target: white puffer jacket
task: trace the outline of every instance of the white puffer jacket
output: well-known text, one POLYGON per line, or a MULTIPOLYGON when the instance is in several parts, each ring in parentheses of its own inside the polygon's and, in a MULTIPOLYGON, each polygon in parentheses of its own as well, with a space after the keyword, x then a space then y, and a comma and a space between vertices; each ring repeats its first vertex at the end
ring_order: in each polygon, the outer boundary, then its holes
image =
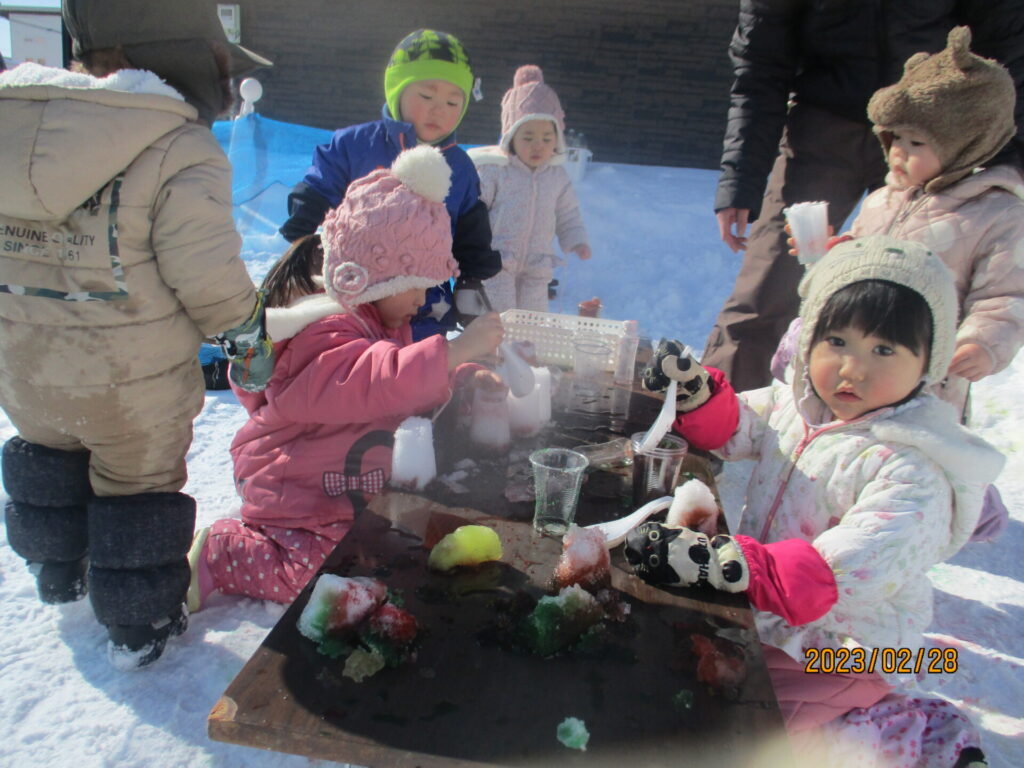
POLYGON ((505 265, 514 260, 524 263, 527 256, 553 255, 553 240, 557 236, 561 250, 567 253, 580 244, 587 244, 587 236, 572 183, 565 169, 557 160, 533 170, 516 157, 507 155, 496 146, 471 149, 469 153, 477 168, 481 184, 481 199, 488 208, 492 233, 492 248, 500 251, 505 265))
POLYGON ((826 421, 831 415, 800 373, 793 385, 777 382, 769 387, 740 394, 740 413, 738 430, 719 453, 730 459, 756 459, 738 532, 766 543, 795 538, 810 542, 834 571, 839 600, 822 618, 795 628, 773 613, 757 612, 757 624, 761 639, 803 662, 806 648, 858 646, 869 648, 918 648, 932 617, 932 589, 927 574, 931 566, 952 556, 968 539, 978 520, 985 488, 999 474, 1005 459, 996 449, 959 425, 954 408, 930 394, 920 395, 904 405, 878 410, 852 422, 826 421))

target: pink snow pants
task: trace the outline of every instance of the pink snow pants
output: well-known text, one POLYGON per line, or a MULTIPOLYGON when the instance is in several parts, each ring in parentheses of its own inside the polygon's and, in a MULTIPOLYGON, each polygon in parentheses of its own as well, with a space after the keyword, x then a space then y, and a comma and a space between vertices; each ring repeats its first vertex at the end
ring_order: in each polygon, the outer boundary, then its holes
POLYGON ((826 765, 841 765, 847 768, 952 768, 965 747, 976 747, 981 743, 978 733, 971 721, 947 701, 925 695, 915 696, 898 693, 877 674, 806 674, 802 665, 780 650, 763 644, 762 650, 791 741, 797 754, 820 756, 826 765))
POLYGON ((351 527, 351 521, 343 521, 312 531, 305 529, 250 525, 238 519, 230 518, 217 521, 211 527, 204 549, 205 563, 211 584, 203 586, 206 593, 218 590, 226 594, 237 594, 289 604, 315 574, 327 557, 351 527))
POLYGON ((827 723, 857 707, 868 707, 876 703, 893 690, 878 674, 809 674, 804 672, 804 665, 791 658, 788 654, 772 646, 762 645, 763 654, 775 692, 787 729, 791 734, 827 723))

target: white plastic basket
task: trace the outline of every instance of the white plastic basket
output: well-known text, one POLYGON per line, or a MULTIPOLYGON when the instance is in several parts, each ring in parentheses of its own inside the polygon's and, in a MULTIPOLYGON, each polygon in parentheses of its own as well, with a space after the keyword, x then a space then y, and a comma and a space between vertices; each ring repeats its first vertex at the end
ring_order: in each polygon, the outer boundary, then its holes
POLYGON ((572 369, 574 365, 573 340, 578 336, 594 337, 608 344, 609 351, 605 364, 605 370, 614 371, 616 350, 620 338, 626 334, 626 321, 614 320, 514 309, 501 313, 506 341, 528 341, 534 345, 539 363, 572 369))

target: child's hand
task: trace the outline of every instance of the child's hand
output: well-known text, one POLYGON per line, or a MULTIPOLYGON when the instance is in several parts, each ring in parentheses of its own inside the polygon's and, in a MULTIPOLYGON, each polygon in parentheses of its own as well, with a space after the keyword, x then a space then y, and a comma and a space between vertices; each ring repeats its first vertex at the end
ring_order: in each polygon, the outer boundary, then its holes
POLYGON ((584 243, 578 245, 571 250, 582 260, 590 260, 592 253, 590 246, 584 243))
POLYGON ((974 343, 965 343, 957 348, 953 356, 949 370, 949 374, 963 377, 970 381, 975 382, 989 375, 994 367, 994 362, 987 351, 979 345, 974 343))
POLYGON ((504 332, 500 317, 496 312, 490 312, 473 320, 458 337, 448 343, 448 371, 454 370, 457 366, 474 359, 495 353, 498 345, 503 340, 504 332))
MULTIPOLYGON (((788 223, 784 225, 784 230, 789 237, 787 237, 786 242, 789 249, 788 253, 793 256, 798 256, 799 254, 795 240, 792 235, 792 231, 788 223)), ((828 225, 827 228, 829 238, 826 248, 826 252, 838 242, 834 240, 834 229, 832 225, 828 225)))

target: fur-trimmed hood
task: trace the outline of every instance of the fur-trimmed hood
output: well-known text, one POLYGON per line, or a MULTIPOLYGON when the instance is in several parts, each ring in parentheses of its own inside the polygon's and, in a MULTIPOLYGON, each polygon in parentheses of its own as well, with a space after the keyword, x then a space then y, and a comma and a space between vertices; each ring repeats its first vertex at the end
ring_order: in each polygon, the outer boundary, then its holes
POLYGON ((331 315, 347 313, 345 309, 327 294, 314 294, 299 298, 287 307, 267 308, 266 313, 266 330, 271 339, 276 342, 292 338, 309 325, 331 315))
POLYGON ((103 78, 27 62, 0 75, 0 151, 0 214, 36 221, 62 220, 121 171, 156 140, 197 117, 197 111, 183 100, 182 96, 152 73, 141 70, 123 70, 103 78))

